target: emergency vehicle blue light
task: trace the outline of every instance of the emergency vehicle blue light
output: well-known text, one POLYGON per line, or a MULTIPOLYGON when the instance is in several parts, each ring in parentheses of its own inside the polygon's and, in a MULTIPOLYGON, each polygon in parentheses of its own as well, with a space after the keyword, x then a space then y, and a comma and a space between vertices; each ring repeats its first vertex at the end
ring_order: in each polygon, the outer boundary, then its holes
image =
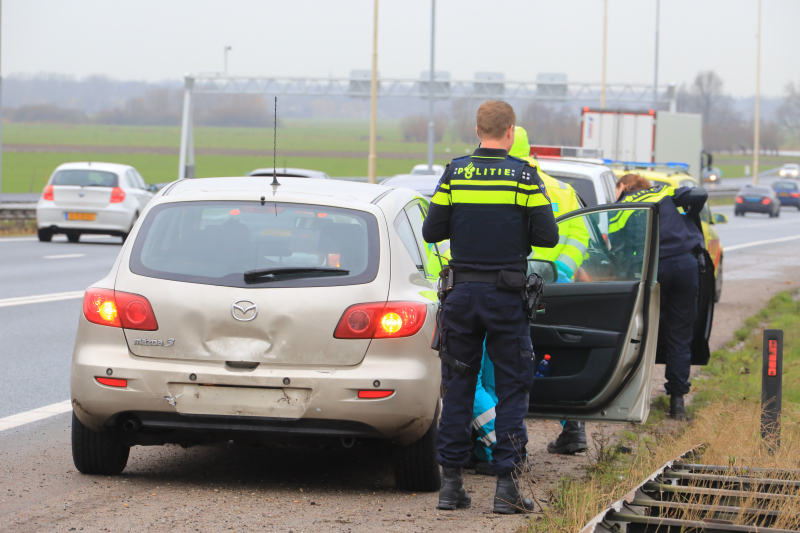
POLYGON ((603 159, 604 164, 609 165, 620 165, 629 168, 649 169, 660 168, 665 168, 679 170, 686 172, 689 172, 689 164, 680 162, 667 162, 663 163, 655 162, 639 162, 623 161, 608 159, 603 159))

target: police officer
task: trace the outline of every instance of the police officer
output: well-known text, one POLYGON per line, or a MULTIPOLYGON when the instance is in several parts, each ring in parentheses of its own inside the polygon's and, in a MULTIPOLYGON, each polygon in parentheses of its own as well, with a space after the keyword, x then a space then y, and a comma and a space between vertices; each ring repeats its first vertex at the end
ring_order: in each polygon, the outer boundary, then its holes
POLYGON ((472 501, 463 486, 461 470, 469 461, 472 448, 470 425, 484 338, 488 354, 494 365, 497 400, 495 430, 497 439, 490 464, 498 478, 493 511, 506 514, 533 509, 533 501, 520 496, 513 473, 526 454, 527 434, 524 422, 534 371, 529 323, 521 295, 525 282, 528 256, 532 246, 552 247, 558 244, 558 232, 547 192, 535 169, 522 160, 507 156, 514 140, 515 113, 508 103, 494 100, 485 102, 478 109, 476 130, 482 144, 472 155, 453 160, 447 167, 432 199, 429 212, 423 226, 423 238, 430 243, 450 238, 454 286, 443 303, 440 327, 443 386, 445 390, 438 434, 438 462, 444 467, 438 509, 468 508, 472 501))
MULTIPOLYGON (((496 440, 495 422, 497 399, 495 389, 493 364, 484 350, 473 407, 473 428, 477 434, 475 448, 468 467, 474 468, 477 475, 495 475, 489 465, 496 440)), ((559 234, 559 244, 552 248, 534 247, 531 257, 553 261, 557 269, 559 283, 573 282, 586 254, 589 240, 589 232, 582 218, 578 217, 562 223, 558 226, 559 234)), ((514 143, 508 155, 524 160, 535 169, 547 189, 555 218, 581 208, 577 194, 572 186, 549 176, 540 169, 537 161, 530 157, 530 147, 527 131, 518 125, 515 129, 514 143)), ((548 443, 547 449, 549 453, 570 454, 586 451, 585 423, 581 422, 561 421, 563 430, 557 439, 548 443)), ((526 460, 523 470, 530 471, 530 463, 526 460)))
MULTIPOLYGON (((702 253, 704 238, 697 221, 708 195, 704 189, 683 187, 677 189, 666 185, 652 186, 648 180, 637 174, 627 174, 619 180, 617 187, 618 203, 637 202, 658 203, 660 211, 658 276, 661 292, 662 306, 661 328, 666 328, 666 389, 670 397, 670 416, 675 419, 685 418, 684 396, 691 389, 689 380, 693 329, 697 314, 697 302, 699 282, 699 268, 697 256, 702 253), (679 212, 678 207, 683 208, 685 215, 679 212)), ((630 211, 620 211, 609 223, 609 238, 613 249, 616 234, 625 229, 630 211)))

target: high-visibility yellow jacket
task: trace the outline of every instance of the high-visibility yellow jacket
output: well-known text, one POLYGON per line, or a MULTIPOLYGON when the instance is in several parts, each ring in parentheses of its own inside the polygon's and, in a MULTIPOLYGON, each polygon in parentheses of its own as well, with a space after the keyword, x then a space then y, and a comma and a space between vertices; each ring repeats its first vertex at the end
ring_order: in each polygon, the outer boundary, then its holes
MULTIPOLYGON (((553 248, 545 248, 533 247, 532 258, 554 261, 559 272, 559 279, 563 281, 572 280, 586 255, 589 239, 589 233, 582 218, 578 217, 559 224, 559 244, 553 248)), ((532 166, 537 168, 538 174, 544 183, 550 196, 554 216, 558 217, 581 208, 576 192, 573 187, 548 175, 541 170, 536 160, 530 157, 530 148, 527 133, 523 127, 516 127, 514 144, 509 154, 525 160, 532 166)))

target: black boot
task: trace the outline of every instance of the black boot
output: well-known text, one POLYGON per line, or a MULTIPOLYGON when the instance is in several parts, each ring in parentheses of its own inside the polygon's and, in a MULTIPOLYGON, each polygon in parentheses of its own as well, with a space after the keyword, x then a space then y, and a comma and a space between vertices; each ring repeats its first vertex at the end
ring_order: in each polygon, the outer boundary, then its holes
POLYGON ((471 505, 471 498, 463 486, 462 471, 461 467, 444 467, 443 470, 442 482, 437 509, 444 510, 454 510, 458 508, 469 508, 471 505))
POLYGON ((677 420, 685 420, 685 412, 684 397, 681 395, 671 395, 670 398, 670 418, 677 420))
POLYGON ((580 422, 566 421, 562 431, 557 439, 548 443, 547 450, 549 453, 560 454, 572 454, 584 452, 587 446, 584 422, 580 422))
POLYGON ((510 473, 498 477, 496 492, 494 499, 493 513, 510 514, 530 512, 534 510, 534 504, 532 500, 521 496, 518 489, 514 476, 510 473))

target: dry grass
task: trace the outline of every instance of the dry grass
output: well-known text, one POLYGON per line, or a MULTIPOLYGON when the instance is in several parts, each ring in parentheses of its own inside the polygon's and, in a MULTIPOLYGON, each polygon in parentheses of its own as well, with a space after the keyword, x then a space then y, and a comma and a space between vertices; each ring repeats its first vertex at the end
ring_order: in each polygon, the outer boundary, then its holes
MULTIPOLYGON (((588 471, 587 480, 565 479, 551 492, 550 504, 528 523, 527 532, 557 531, 570 532, 580 531, 583 526, 612 502, 622 497, 647 478, 664 463, 703 443, 705 444, 702 460, 704 464, 757 467, 771 469, 797 469, 800 458, 800 409, 793 405, 783 413, 782 441, 779 448, 771 447, 763 442, 760 435, 760 407, 749 402, 724 401, 711 405, 699 411, 694 422, 674 427, 672 422, 661 423, 645 432, 625 433, 620 444, 631 449, 630 453, 622 453, 619 446, 609 449, 607 440, 595 438, 592 453, 605 455, 588 471)), ((800 497, 793 504, 782 501, 775 501, 768 509, 779 510, 784 513, 772 527, 795 530, 800 529, 800 497)), ((743 507, 756 507, 751 496, 737 503, 710 500, 702 501, 696 497, 690 502, 710 505, 735 505, 743 507)), ((690 511, 673 517, 688 520, 698 520, 699 513, 690 511)), ((726 516, 737 524, 748 525, 748 518, 743 516, 726 516)), ((800 481, 800 473, 783 478, 800 481)), ((769 489, 762 487, 753 490, 765 491, 769 489)))
POLYGON ((20 236, 35 235, 37 230, 35 220, 4 220, 0 222, 0 237, 20 236))

